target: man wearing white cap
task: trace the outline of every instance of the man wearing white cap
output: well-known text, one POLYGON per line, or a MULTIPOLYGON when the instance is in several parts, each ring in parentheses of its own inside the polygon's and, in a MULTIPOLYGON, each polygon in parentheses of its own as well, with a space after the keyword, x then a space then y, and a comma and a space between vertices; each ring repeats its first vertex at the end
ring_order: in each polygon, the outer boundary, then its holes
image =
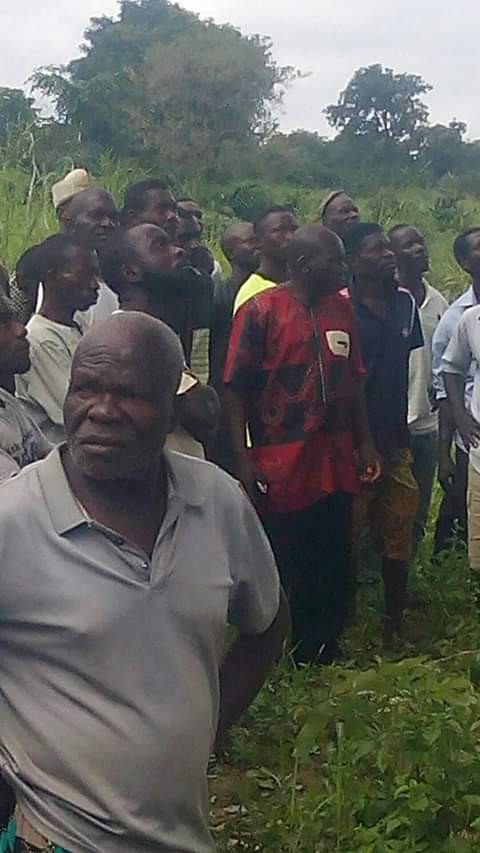
MULTIPOLYGON (((94 186, 90 174, 84 169, 73 169, 64 179, 54 184, 52 188, 52 199, 62 230, 97 250, 101 249, 119 223, 118 214, 113 196, 105 190, 94 186)), ((105 319, 119 306, 116 297, 104 283, 100 282, 98 302, 83 318, 86 326, 92 325, 105 319)))

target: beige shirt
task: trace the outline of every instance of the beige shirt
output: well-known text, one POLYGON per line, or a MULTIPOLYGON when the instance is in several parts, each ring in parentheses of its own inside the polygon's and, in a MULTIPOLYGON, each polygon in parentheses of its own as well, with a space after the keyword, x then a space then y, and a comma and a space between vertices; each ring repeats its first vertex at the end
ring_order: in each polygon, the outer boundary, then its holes
POLYGON ((5 780, 13 786, 21 812, 34 829, 52 842, 76 853, 150 853, 154 850, 211 853, 212 844, 208 829, 207 767, 216 731, 220 699, 219 670, 225 647, 227 622, 248 636, 263 633, 273 622, 279 607, 279 581, 273 555, 257 515, 238 483, 212 464, 166 452, 169 480, 167 511, 151 555, 88 516, 72 494, 57 447, 45 460, 30 466, 0 487, 0 746, 0 763, 5 780))
POLYGON ((419 310, 421 324, 424 340, 424 346, 413 350, 410 355, 409 367, 408 420, 409 429, 412 434, 424 434, 438 430, 438 414, 433 405, 434 399, 432 361, 432 343, 434 334, 442 316, 448 308, 448 303, 441 293, 425 281, 425 299, 419 310))
POLYGON ((81 330, 77 325, 69 326, 52 321, 39 314, 34 314, 27 325, 31 354, 31 369, 25 374, 16 378, 17 395, 48 439, 53 442, 62 440, 64 435, 63 422, 63 406, 68 386, 73 355, 82 336, 81 330))

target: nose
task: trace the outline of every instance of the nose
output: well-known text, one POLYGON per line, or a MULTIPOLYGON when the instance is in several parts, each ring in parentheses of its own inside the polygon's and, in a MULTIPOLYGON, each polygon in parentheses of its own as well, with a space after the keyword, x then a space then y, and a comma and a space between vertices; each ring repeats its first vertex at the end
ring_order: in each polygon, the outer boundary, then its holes
POLYGON ((100 226, 104 228, 113 229, 115 226, 116 222, 114 216, 109 214, 105 214, 102 218, 100 222, 100 226))
POLYGON ((107 423, 118 422, 120 419, 117 403, 115 397, 109 393, 105 393, 97 397, 88 414, 90 420, 94 422, 106 424, 107 423))

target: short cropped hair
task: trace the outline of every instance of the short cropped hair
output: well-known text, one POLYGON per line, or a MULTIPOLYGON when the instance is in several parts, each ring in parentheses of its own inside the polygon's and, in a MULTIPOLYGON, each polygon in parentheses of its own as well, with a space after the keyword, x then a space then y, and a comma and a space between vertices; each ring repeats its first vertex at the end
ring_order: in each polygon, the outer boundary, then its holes
POLYGON ((49 271, 54 270, 60 272, 65 269, 70 261, 72 253, 78 250, 89 251, 83 244, 68 234, 61 233, 49 237, 41 244, 35 247, 35 253, 33 257, 33 262, 38 275, 38 280, 44 282, 48 275, 49 271))
POLYGON ((474 226, 460 233, 455 239, 453 245, 453 252, 455 259, 460 266, 462 266, 468 256, 470 250, 469 247, 469 237, 474 234, 480 232, 480 226, 474 226))
POLYGON ((129 229, 125 226, 115 230, 102 251, 99 256, 101 271, 103 279, 109 288, 115 292, 118 292, 118 285, 121 274, 122 267, 127 265, 137 259, 137 253, 128 237, 128 233, 129 229))
POLYGON ((269 216, 276 213, 287 213, 294 214, 294 211, 292 207, 288 205, 274 205, 265 210, 255 219, 254 223, 254 230, 257 235, 260 232, 263 225, 269 216))
POLYGON ((170 190, 166 182, 157 178, 148 178, 134 184, 127 188, 125 195, 123 213, 125 213, 130 210, 137 212, 144 210, 145 197, 148 192, 155 190, 170 190))
POLYGON ((383 230, 378 223, 359 222, 349 230, 343 238, 346 253, 348 257, 354 257, 358 255, 366 238, 372 234, 379 233, 383 233, 383 230))

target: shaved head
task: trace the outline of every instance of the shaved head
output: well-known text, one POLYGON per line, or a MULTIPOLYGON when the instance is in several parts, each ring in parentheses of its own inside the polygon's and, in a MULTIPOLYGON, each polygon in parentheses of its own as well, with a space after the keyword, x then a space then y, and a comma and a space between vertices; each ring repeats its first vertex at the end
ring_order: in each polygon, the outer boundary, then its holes
POLYGON ((338 292, 345 284, 346 279, 345 260, 345 253, 341 239, 332 231, 321 225, 300 226, 293 236, 289 245, 289 264, 293 281, 309 295, 309 299, 338 292))
POLYGON ((227 227, 222 236, 221 243, 222 250, 232 267, 250 273, 257 270, 260 262, 260 253, 258 239, 255 232, 253 223, 247 222, 237 222, 227 227))
POLYGON ((93 327, 81 340, 73 360, 70 384, 64 407, 64 418, 68 446, 72 462, 88 477, 105 480, 142 478, 161 456, 166 436, 172 427, 176 392, 179 386, 184 360, 182 348, 175 333, 162 322, 148 315, 134 311, 114 314, 104 322, 93 327))
POLYGON ((298 227, 289 245, 289 260, 292 265, 303 255, 310 258, 316 255, 323 246, 336 247, 334 248, 342 250, 342 244, 340 239, 336 234, 326 227, 322 225, 317 224, 298 227))

